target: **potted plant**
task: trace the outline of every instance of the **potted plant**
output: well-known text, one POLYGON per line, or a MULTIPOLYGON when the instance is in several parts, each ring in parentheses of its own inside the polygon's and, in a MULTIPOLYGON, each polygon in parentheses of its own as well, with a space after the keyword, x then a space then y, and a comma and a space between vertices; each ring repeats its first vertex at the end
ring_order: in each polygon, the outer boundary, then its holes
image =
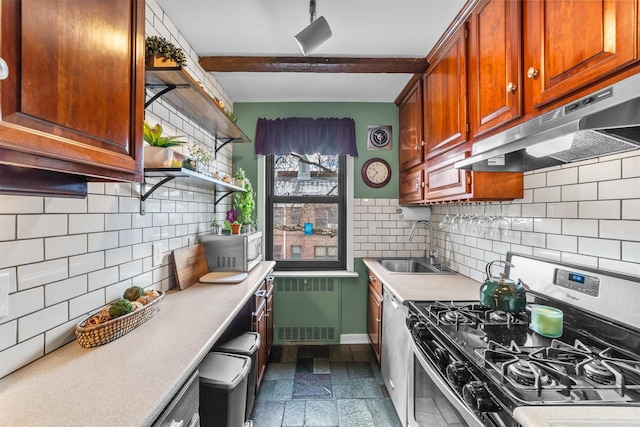
POLYGON ((221 225, 217 218, 215 217, 214 217, 212 223, 211 221, 212 232, 215 236, 216 235, 220 234, 221 229, 221 225))
POLYGON ((186 58, 182 49, 177 47, 163 37, 157 36, 148 36, 145 40, 146 50, 145 48, 146 62, 147 67, 154 68, 163 68, 161 67, 176 68, 186 66, 186 58))
POLYGON ((152 168, 167 168, 172 167, 173 157, 174 152, 168 147, 180 146, 186 142, 179 140, 180 136, 163 136, 163 129, 161 125, 157 124, 153 127, 145 120, 143 136, 145 141, 144 152, 144 161, 145 167, 152 168))
POLYGON ((235 185, 239 187, 243 187, 246 177, 244 170, 242 168, 238 168, 234 174, 235 185))
POLYGON ((226 228, 230 230, 232 234, 239 234, 242 224, 238 221, 239 214, 236 209, 232 208, 226 212, 225 220, 224 223, 226 228))
POLYGON ((214 157, 208 149, 198 144, 193 143, 188 146, 189 152, 195 162, 195 170, 199 173, 206 175, 212 176, 213 174, 211 170, 214 159, 214 157))
POLYGON ((245 226, 245 231, 249 233, 254 222, 255 198, 255 193, 249 180, 245 178, 242 185, 245 190, 244 192, 239 192, 234 195, 233 207, 238 211, 238 221, 245 226))

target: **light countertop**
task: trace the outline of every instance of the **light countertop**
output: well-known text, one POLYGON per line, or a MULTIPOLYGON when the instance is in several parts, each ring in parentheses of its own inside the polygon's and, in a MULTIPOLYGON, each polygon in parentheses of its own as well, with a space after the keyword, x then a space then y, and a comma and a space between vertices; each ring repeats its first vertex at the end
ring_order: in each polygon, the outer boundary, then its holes
POLYGON ((460 274, 446 274, 440 275, 422 274, 404 274, 390 273, 372 258, 364 258, 363 262, 382 282, 386 288, 393 292, 401 302, 414 300, 433 301, 478 301, 479 295, 480 283, 460 274))
POLYGON ((251 271, 245 281, 231 285, 196 284, 182 291, 172 290, 167 292, 159 312, 148 321, 129 333, 107 344, 90 349, 83 348, 75 341, 41 358, 0 380, 0 426, 139 426, 152 424, 182 384, 196 368, 244 305, 251 297, 274 266, 274 261, 263 262, 251 271))

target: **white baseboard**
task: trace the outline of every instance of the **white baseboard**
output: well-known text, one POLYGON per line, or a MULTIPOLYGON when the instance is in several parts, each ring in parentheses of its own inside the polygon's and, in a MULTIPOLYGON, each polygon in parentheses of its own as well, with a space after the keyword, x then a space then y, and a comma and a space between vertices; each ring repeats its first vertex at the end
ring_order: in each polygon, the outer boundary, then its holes
POLYGON ((343 344, 369 344, 369 339, 368 334, 341 334, 340 337, 340 343, 343 344))

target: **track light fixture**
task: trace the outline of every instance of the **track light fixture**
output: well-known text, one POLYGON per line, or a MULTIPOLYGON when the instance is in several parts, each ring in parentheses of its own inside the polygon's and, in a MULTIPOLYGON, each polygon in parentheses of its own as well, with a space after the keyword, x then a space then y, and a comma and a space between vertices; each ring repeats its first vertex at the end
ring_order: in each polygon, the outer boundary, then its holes
POLYGON ((310 0, 310 24, 295 36, 296 41, 304 56, 317 48, 329 39, 332 35, 331 30, 325 18, 322 16, 315 20, 316 12, 316 0, 310 0))

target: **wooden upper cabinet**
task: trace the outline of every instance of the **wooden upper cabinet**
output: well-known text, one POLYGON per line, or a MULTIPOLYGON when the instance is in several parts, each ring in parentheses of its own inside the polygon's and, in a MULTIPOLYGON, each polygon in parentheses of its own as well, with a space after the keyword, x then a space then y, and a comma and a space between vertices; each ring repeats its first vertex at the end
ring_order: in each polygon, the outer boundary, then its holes
POLYGON ((400 127, 399 140, 399 161, 400 171, 405 170, 423 163, 423 144, 422 99, 422 82, 419 80, 411 90, 404 101, 399 107, 399 123, 400 127))
POLYGON ((435 54, 433 58, 429 58, 431 65, 424 76, 423 83, 424 99, 423 108, 424 117, 425 159, 429 159, 468 141, 467 134, 468 119, 467 108, 467 59, 466 26, 462 25, 435 54))
POLYGON ((0 101, 2 116, 0 123, 0 163, 107 179, 141 181, 143 168, 142 157, 142 141, 144 97, 144 0, 87 0, 77 1, 55 0, 2 0, 0 8, 2 34, 0 55, 8 64, 9 76, 0 83, 0 101))
POLYGON ((524 2, 525 42, 524 72, 527 79, 525 106, 535 108, 539 108, 609 76, 623 68, 638 62, 639 58, 639 0, 584 0, 578 1, 533 0, 524 2))
POLYGON ((517 0, 481 0, 469 16, 469 106, 471 130, 475 138, 484 133, 519 117, 523 114, 521 23, 521 2, 517 0))
POLYGON ((424 167, 420 165, 409 170, 401 171, 399 179, 399 202, 402 204, 412 204, 424 201, 424 189, 425 185, 424 178, 424 167))

